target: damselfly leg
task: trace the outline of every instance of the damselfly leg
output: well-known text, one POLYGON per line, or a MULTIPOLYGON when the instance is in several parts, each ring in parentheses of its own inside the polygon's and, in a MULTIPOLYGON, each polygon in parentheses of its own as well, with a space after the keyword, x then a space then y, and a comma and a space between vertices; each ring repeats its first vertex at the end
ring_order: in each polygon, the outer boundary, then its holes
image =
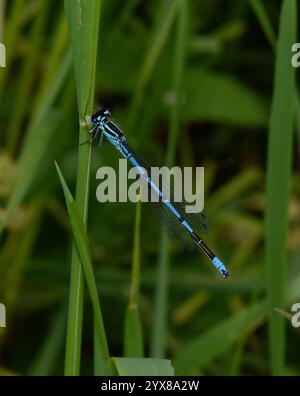
POLYGON ((86 121, 85 117, 84 116, 83 121, 84 123, 89 135, 91 140, 88 140, 80 144, 82 145, 88 143, 96 147, 101 147, 103 140, 103 135, 101 127, 100 127, 96 125, 92 127, 94 128, 89 129, 89 127, 86 121), (99 143, 97 144, 92 143, 99 137, 99 143))

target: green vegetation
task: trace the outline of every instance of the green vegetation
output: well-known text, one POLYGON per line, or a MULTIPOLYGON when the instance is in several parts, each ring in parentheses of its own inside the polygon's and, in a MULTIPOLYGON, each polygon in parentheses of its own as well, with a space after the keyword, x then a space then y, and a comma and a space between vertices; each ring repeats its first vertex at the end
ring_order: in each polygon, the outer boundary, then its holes
POLYGON ((296 71, 291 65, 291 46, 297 39, 297 1, 287 0, 270 3, 262 0, 231 0, 225 8, 222 0, 127 0, 67 0, 60 2, 45 0, 0 1, 0 41, 6 45, 7 67, 0 69, 0 302, 6 304, 7 328, 0 328, 0 374, 59 375, 111 374, 135 375, 300 375, 299 331, 290 324, 291 304, 300 301, 300 219, 299 138, 299 101, 297 96, 296 71), (206 239, 227 265, 232 275, 228 280, 223 280, 200 251, 180 253, 168 238, 147 203, 99 203, 96 199, 96 171, 101 166, 117 167, 119 155, 106 141, 99 150, 86 143, 88 136, 83 118, 100 104, 112 108, 112 116, 124 130, 131 145, 154 165, 205 166, 205 212, 211 229, 206 239))

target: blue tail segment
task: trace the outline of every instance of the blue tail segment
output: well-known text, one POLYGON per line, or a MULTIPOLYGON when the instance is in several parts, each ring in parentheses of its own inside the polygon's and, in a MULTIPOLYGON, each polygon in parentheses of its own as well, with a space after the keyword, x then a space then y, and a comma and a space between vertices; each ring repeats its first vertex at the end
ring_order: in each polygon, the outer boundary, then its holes
POLYGON ((215 265, 218 270, 223 276, 225 278, 229 277, 230 274, 229 273, 224 264, 220 261, 218 257, 214 257, 214 259, 212 261, 214 265, 215 265))

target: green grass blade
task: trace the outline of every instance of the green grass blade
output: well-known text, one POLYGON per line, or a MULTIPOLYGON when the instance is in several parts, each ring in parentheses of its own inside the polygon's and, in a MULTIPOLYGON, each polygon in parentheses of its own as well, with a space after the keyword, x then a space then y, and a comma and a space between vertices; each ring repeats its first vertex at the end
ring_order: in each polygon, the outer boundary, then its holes
MULTIPOLYGON (((187 375, 195 370, 204 368, 223 353, 231 347, 236 340, 242 341, 242 344, 246 342, 247 335, 267 316, 268 310, 268 301, 266 300, 253 304, 236 314, 211 328, 203 334, 183 346, 175 355, 173 362, 176 375, 183 374, 187 375)), ((283 307, 289 307, 293 302, 298 300, 300 295, 300 276, 296 276, 291 282, 283 307)))
POLYGON ((92 108, 93 100, 96 65, 96 58, 98 39, 101 0, 64 0, 66 14, 70 31, 76 82, 78 103, 79 112, 81 117, 85 116, 92 108))
POLYGON ((34 106, 33 115, 37 112, 45 96, 48 95, 48 90, 59 66, 60 60, 62 58, 67 46, 68 40, 68 33, 66 19, 64 13, 62 12, 57 23, 55 27, 56 34, 53 41, 51 47, 47 53, 46 69, 39 84, 38 90, 35 96, 34 102, 34 106))
POLYGON ((111 361, 114 365, 116 369, 119 376, 174 376, 174 370, 171 364, 170 360, 163 359, 141 358, 119 358, 111 358, 111 361))
POLYGON ((154 357, 160 358, 164 356, 166 345, 166 338, 168 314, 168 277, 169 271, 170 251, 169 253, 170 243, 169 238, 165 231, 161 229, 161 238, 159 248, 159 255, 155 286, 154 316, 151 343, 151 356, 154 357))
POLYGON ((29 130, 24 141, 21 155, 25 156, 30 147, 33 143, 38 137, 40 133, 41 126, 44 125, 44 119, 48 116, 48 112, 54 107, 55 101, 62 90, 64 84, 67 79, 71 69, 72 61, 71 51, 67 51, 63 57, 60 63, 58 68, 54 74, 53 72, 53 78, 47 92, 47 95, 44 96, 38 107, 34 117, 30 123, 29 130))
POLYGON ((271 47, 274 48, 276 47, 276 38, 274 30, 271 24, 271 22, 266 11, 265 6, 261 0, 249 0, 249 2, 256 16, 259 21, 265 35, 271 47))
MULTIPOLYGON (((179 129, 180 102, 182 97, 182 82, 186 43, 187 33, 187 25, 188 1, 182 0, 177 0, 176 4, 178 12, 178 23, 175 44, 173 78, 173 89, 175 100, 171 109, 170 120, 170 130, 166 160, 166 166, 171 167, 174 165, 179 129)), ((169 240, 164 230, 162 230, 157 275, 154 315, 151 351, 151 356, 161 358, 165 355, 166 342, 168 285, 168 272, 170 256, 169 247, 169 240)))
POLYGON ((5 1, 4 0, 0 0, 0 42, 4 43, 3 42, 3 33, 4 19, 5 3, 5 1))
MULTIPOLYGON (((276 51, 276 39, 274 30, 273 30, 271 22, 263 4, 262 4, 261 0, 250 0, 250 2, 258 19, 265 34, 272 48, 276 51)), ((296 111, 296 130, 298 146, 298 150, 300 150, 300 99, 297 88, 295 91, 296 111)))
POLYGON ((129 357, 143 357, 144 355, 143 337, 142 326, 139 309, 140 279, 141 273, 140 244, 140 234, 141 212, 141 203, 140 200, 137 204, 134 235, 134 242, 132 264, 132 269, 130 293, 129 302, 126 313, 125 320, 124 350, 124 356, 129 357))
POLYGON ((9 262, 9 266, 6 270, 4 284, 5 286, 3 296, 3 301, 8 309, 12 309, 20 293, 20 286, 21 286, 24 274, 30 261, 30 256, 39 233, 42 210, 43 197, 40 197, 32 203, 31 209, 33 214, 32 217, 31 222, 24 231, 24 235, 17 242, 13 248, 17 250, 14 256, 9 262))
POLYGON ((248 191, 257 183, 258 183, 261 177, 260 173, 257 168, 252 168, 248 169, 245 169, 223 186, 211 195, 206 211, 207 215, 216 211, 222 207, 222 206, 234 201, 238 196, 244 192, 248 191))
POLYGON ((66 319, 66 310, 64 305, 55 315, 53 318, 53 322, 51 327, 45 338, 45 340, 28 372, 28 376, 44 376, 53 374, 53 370, 57 361, 63 345, 65 333, 66 319))
POLYGON ((288 205, 290 196, 293 124, 295 114, 294 110, 295 76, 295 69, 290 65, 291 45, 296 41, 296 2, 292 0, 285 0, 282 6, 276 59, 274 89, 270 118, 268 150, 267 175, 266 231, 266 254, 267 284, 269 319, 269 331, 272 374, 279 375, 283 373, 285 357, 285 341, 284 320, 273 311, 273 307, 282 307, 284 302, 286 278, 287 250, 288 205))
POLYGON ((264 127, 267 125, 269 108, 265 99, 232 76, 220 73, 204 70, 194 66, 187 68, 184 79, 184 87, 187 100, 183 110, 183 121, 193 121, 198 122, 199 120, 223 124, 234 125, 247 128, 256 127, 264 127), (238 113, 235 108, 239 108, 238 113))
POLYGON ((26 60, 24 61, 15 96, 16 98, 14 105, 13 115, 8 131, 8 149, 11 154, 14 154, 17 146, 22 124, 27 106, 26 106, 32 85, 34 84, 35 73, 31 72, 35 69, 40 50, 42 39, 43 29, 45 25, 45 21, 49 12, 49 2, 48 0, 40 4, 32 27, 31 38, 31 43, 30 50, 26 55, 26 60))
POLYGON ((210 363, 218 356, 228 350, 232 343, 242 335, 248 332, 252 328, 262 321, 266 312, 266 303, 258 303, 242 310, 242 311, 233 317, 229 318, 218 324, 199 337, 184 345, 175 356, 174 365, 176 375, 186 375, 196 369, 201 369, 210 363))
POLYGON ((245 352, 244 340, 240 340, 233 351, 232 356, 230 367, 228 371, 228 375, 232 376, 236 376, 240 375, 241 368, 243 355, 245 352))
POLYGON ((130 304, 126 310, 125 323, 125 328, 124 351, 124 357, 144 357, 143 333, 139 307, 134 305, 130 304))
POLYGON ((146 87, 163 48, 168 38, 175 15, 176 9, 176 1, 172 0, 163 0, 159 8, 157 20, 154 27, 148 48, 146 52, 145 58, 140 69, 137 85, 131 105, 128 124, 128 130, 132 131, 135 127, 139 111, 144 95, 146 87))
POLYGON ((300 153, 300 97, 297 91, 296 94, 296 123, 295 121, 296 127, 295 126, 296 132, 296 137, 298 145, 298 150, 300 153))
POLYGON ((77 203, 73 198, 69 189, 57 164, 55 164, 63 189, 67 206, 70 221, 77 250, 81 262, 94 311, 94 319, 97 330, 96 334, 99 344, 100 354, 98 362, 101 370, 99 374, 104 373, 109 355, 108 346, 103 321, 98 295, 97 287, 94 274, 91 260, 88 248, 88 242, 86 230, 86 226, 83 221, 77 203))
MULTIPOLYGON (((80 124, 80 119, 92 111, 93 98, 96 66, 96 57, 98 37, 101 0, 65 0, 65 9, 70 31, 77 93, 79 116, 79 126, 80 124)), ((80 259, 74 246, 72 256, 70 286, 69 309, 66 348, 65 371, 65 375, 78 375, 80 370, 81 343, 83 304, 83 280, 80 259)), ((87 223, 88 205, 89 177, 91 148, 90 145, 82 144, 87 138, 87 134, 84 127, 80 125, 79 138, 79 151, 76 193, 76 201, 84 222, 87 223)))
MULTIPOLYGON (((132 16, 135 9, 140 1, 141 0, 129 0, 126 2, 124 2, 124 5, 122 4, 123 7, 119 14, 117 19, 113 25, 112 25, 110 30, 110 34, 108 38, 109 42, 111 45, 115 45, 120 36, 122 35, 124 31, 123 32, 124 27, 128 22, 132 16)), ((108 7, 108 4, 104 5, 108 7)))
POLYGON ((54 103, 70 69, 71 61, 70 54, 67 54, 63 60, 52 84, 47 96, 43 102, 32 124, 29 128, 19 161, 19 165, 20 171, 12 193, 7 203, 5 210, 5 214, 1 220, 0 225, 0 236, 11 214, 14 210, 22 201, 28 192, 36 175, 42 160, 48 147, 49 142, 56 130, 58 120, 58 116, 50 113, 54 103))
POLYGON ((44 154, 47 149, 51 136, 53 136, 55 130, 58 125, 59 117, 54 114, 48 113, 51 114, 51 121, 48 121, 45 116, 44 124, 48 123, 44 128, 38 139, 34 142, 30 149, 25 151, 21 158, 19 164, 19 171, 16 183, 10 196, 5 209, 5 212, 0 224, 0 236, 10 216, 17 206, 21 203, 28 192, 38 171, 40 164, 44 154))

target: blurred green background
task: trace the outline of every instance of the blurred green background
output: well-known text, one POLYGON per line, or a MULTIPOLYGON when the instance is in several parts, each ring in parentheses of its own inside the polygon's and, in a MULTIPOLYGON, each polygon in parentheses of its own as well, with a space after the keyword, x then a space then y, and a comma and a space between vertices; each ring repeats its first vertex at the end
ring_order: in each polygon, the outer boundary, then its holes
MULTIPOLYGON (((112 116, 124 130, 130 144, 153 165, 205 166, 205 212, 211 227, 207 242, 225 262, 231 273, 230 279, 222 280, 201 252, 179 253, 173 244, 169 245, 149 205, 142 204, 140 230, 136 219, 136 205, 131 203, 97 203, 96 198, 96 170, 101 166, 117 167, 119 154, 106 142, 101 149, 92 148, 88 229, 89 245, 110 352, 110 356, 136 356, 144 356, 170 359, 177 374, 210 375, 300 375, 299 329, 291 327, 290 319, 292 303, 300 302, 300 181, 298 175, 299 147, 292 133, 300 130, 295 79, 296 70, 291 67, 291 45, 296 39, 296 3, 292 0, 279 1, 201 0, 96 0, 96 9, 101 4, 97 49, 97 63, 94 88, 75 78, 71 50, 71 41, 63 2, 46 0, 0 0, 0 41, 6 43, 6 68, 0 68, 0 218, 1 224, 0 255, 0 300, 7 308, 7 327, 0 329, 0 374, 64 374, 67 319, 68 320, 72 233, 59 180, 53 163, 56 159, 71 190, 75 196, 78 162, 78 120, 77 97, 82 89, 94 96, 94 108, 103 104, 112 108, 112 116), (137 301, 139 311, 132 322, 129 316, 130 287, 141 278, 137 301), (135 343, 141 319, 144 351, 135 343), (131 270, 134 262, 137 273, 131 270)), ((85 289, 80 370, 81 375, 93 373, 93 313, 88 293, 85 289)), ((93 28, 93 20, 84 23, 93 28)), ((85 58, 76 59, 84 65, 85 58)))

